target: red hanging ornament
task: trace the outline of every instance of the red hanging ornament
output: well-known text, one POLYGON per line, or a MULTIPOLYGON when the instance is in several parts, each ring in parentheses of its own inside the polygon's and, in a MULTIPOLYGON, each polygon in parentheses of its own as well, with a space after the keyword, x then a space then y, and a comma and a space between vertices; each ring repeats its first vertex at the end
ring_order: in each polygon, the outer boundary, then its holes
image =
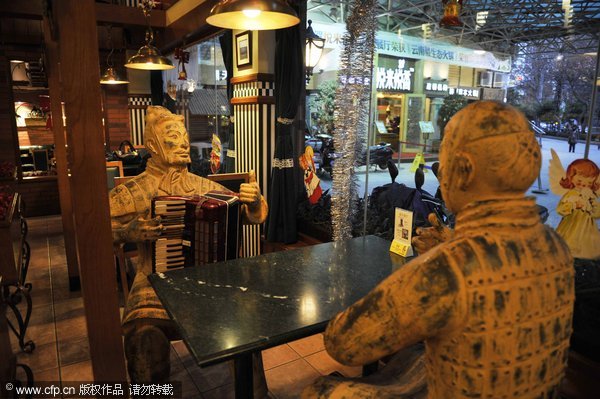
POLYGON ((443 17, 440 22, 440 26, 462 26, 463 24, 459 17, 461 11, 463 0, 442 0, 443 5, 444 9, 444 13, 443 17))
POLYGON ((185 68, 185 64, 190 62, 189 61, 189 52, 185 51, 181 48, 177 48, 176 47, 174 57, 179 61, 178 65, 178 69, 181 68, 179 71, 179 75, 178 80, 187 80, 187 73, 185 68))

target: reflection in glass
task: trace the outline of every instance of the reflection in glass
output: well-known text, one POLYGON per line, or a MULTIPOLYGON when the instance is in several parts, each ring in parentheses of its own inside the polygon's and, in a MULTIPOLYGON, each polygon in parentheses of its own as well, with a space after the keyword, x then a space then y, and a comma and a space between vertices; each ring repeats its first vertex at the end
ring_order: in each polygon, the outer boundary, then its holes
MULTIPOLYGON (((222 144, 222 158, 229 147, 228 139, 229 107, 226 88, 227 74, 218 36, 190 47, 183 49, 189 52, 189 62, 186 66, 187 80, 179 80, 179 75, 176 70, 163 72, 164 90, 173 101, 173 111, 184 116, 190 140, 192 161, 191 172, 202 176, 211 174, 210 161, 212 135, 216 134, 222 144)), ((221 158, 221 165, 225 162, 221 158)))

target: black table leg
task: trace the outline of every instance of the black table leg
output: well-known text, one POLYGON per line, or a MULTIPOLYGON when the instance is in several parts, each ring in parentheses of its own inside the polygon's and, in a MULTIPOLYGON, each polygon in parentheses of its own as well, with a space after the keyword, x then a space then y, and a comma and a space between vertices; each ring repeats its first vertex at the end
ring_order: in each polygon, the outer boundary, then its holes
POLYGON ((253 357, 251 353, 243 354, 234 359, 235 381, 235 399, 249 399, 253 398, 253 357))

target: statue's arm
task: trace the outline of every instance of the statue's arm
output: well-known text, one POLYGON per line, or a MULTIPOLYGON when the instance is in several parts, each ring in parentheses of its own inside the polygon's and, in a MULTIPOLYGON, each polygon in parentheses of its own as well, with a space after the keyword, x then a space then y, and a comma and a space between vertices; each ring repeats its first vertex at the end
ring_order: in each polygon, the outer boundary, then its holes
MULTIPOLYGON (((241 210, 244 224, 259 224, 264 222, 268 215, 268 206, 266 200, 261 194, 260 188, 256 182, 253 170, 250 174, 250 182, 241 184, 240 189, 239 196, 241 203, 241 210)), ((230 191, 222 185, 204 178, 203 182, 204 186, 202 191, 205 192, 212 190, 226 191, 230 191)))
POLYGON ((355 366, 367 364, 408 346, 446 331, 450 331, 462 322, 466 314, 466 296, 462 274, 449 265, 445 255, 437 249, 433 254, 420 257, 409 263, 381 283, 362 299, 343 312, 337 315, 329 324, 325 333, 325 345, 329 354, 340 363, 355 366))
POLYGON ((127 242, 140 242, 150 240, 154 240, 159 237, 162 227, 160 223, 160 218, 151 218, 149 214, 143 215, 139 215, 135 206, 134 198, 125 185, 121 185, 114 188, 109 194, 109 198, 111 221, 111 225, 113 236, 113 242, 116 244, 127 242))
POLYGON ((251 205, 249 204, 242 204, 242 213, 244 217, 244 223, 249 224, 258 224, 263 223, 266 219, 268 215, 268 206, 266 201, 261 194, 260 201, 256 204, 251 205))

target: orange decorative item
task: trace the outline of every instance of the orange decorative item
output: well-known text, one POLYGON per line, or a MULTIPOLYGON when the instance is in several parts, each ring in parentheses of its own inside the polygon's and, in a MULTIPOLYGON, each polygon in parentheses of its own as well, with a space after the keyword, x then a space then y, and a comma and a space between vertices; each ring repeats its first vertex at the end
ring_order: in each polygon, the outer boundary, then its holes
POLYGON ((443 0, 444 12, 444 16, 440 22, 440 26, 462 26, 463 24, 459 17, 461 11, 463 0, 443 0))
POLYGON ((210 160, 211 172, 214 174, 218 173, 221 165, 221 153, 222 147, 220 139, 217 135, 213 134, 212 143, 212 149, 210 155, 210 160))
POLYGON ((175 51, 175 59, 179 60, 178 68, 181 67, 181 69, 179 72, 178 80, 187 80, 187 73, 185 68, 185 64, 189 62, 189 52, 185 51, 181 48, 176 48, 175 51))
POLYGON ((300 167, 304 172, 304 183, 310 204, 316 204, 322 195, 322 190, 320 186, 320 179, 317 177, 315 165, 313 158, 315 152, 311 146, 307 146, 304 153, 299 158, 300 167))
POLYGON ((552 192, 561 197, 556 209, 557 213, 563 217, 555 231, 565 240, 574 258, 591 259, 600 259, 600 232, 595 221, 600 218, 600 168, 592 161, 588 159, 578 159, 570 163, 565 171, 556 152, 551 148, 551 157, 549 171, 550 187, 552 192))

